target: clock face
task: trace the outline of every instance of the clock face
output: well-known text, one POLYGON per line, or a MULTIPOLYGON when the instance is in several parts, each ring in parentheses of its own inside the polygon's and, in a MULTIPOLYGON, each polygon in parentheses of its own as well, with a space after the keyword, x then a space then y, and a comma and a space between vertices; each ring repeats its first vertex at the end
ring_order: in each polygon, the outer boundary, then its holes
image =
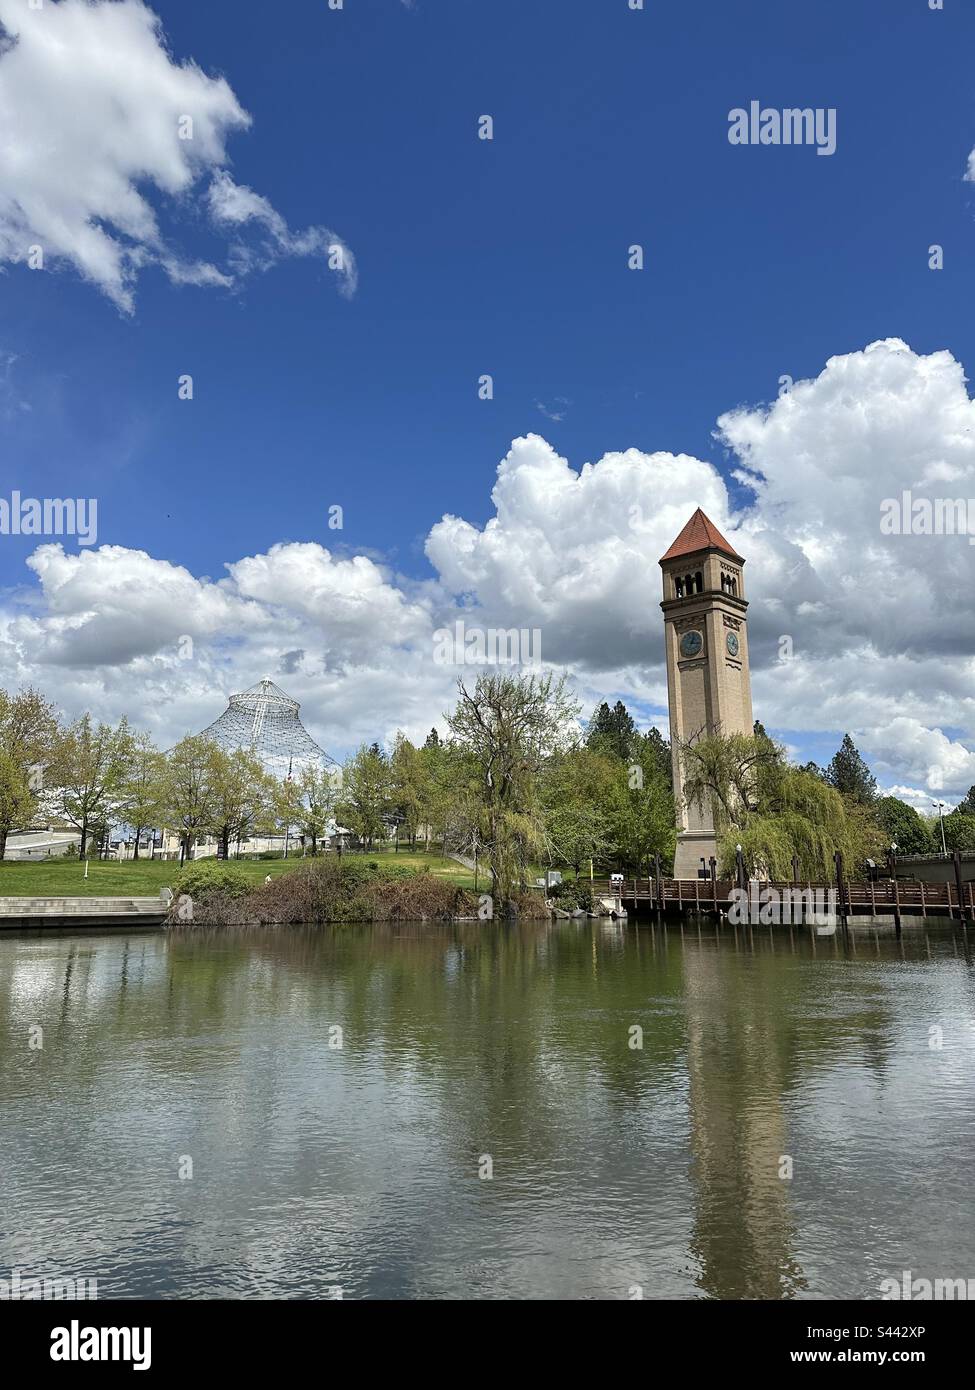
POLYGON ((728 632, 726 639, 727 651, 733 657, 738 657, 740 645, 738 636, 733 632, 728 632))
POLYGON ((682 657, 689 658, 699 655, 703 647, 703 639, 702 634, 698 631, 689 631, 684 633, 680 640, 680 650, 682 657))

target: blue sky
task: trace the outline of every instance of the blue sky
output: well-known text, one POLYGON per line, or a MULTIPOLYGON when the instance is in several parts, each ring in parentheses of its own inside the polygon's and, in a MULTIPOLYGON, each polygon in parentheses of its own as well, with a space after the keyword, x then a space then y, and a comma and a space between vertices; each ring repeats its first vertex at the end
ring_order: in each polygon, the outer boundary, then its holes
MULTIPOLYGON (((224 78, 253 124, 226 133, 224 169, 271 204, 292 230, 329 227, 355 252, 359 286, 344 298, 320 254, 286 258, 229 286, 176 285, 153 263, 133 275, 130 313, 64 258, 41 275, 9 256, 0 283, 0 412, 6 485, 36 496, 97 496, 99 541, 220 581, 227 565, 286 543, 318 543, 335 557, 370 556, 405 602, 445 611, 444 573, 423 552, 430 530, 446 512, 480 529, 497 513, 491 486, 513 440, 536 432, 575 470, 614 451, 686 454, 711 465, 729 488, 723 525, 742 520, 767 539, 785 505, 731 477, 740 460, 712 434, 722 413, 776 401, 780 376, 817 381, 831 358, 860 353, 876 340, 901 339, 920 362, 946 350, 963 369, 975 362, 971 317, 975 272, 975 186, 963 177, 975 141, 974 14, 957 0, 932 13, 925 0, 651 4, 634 13, 624 0, 348 0, 337 13, 318 0, 281 9, 157 0, 169 59, 224 78), (838 150, 826 159, 810 148, 730 146, 728 112, 757 98, 765 106, 836 107, 838 150), (494 116, 494 141, 476 139, 480 114, 494 116), (645 247, 645 270, 626 268, 631 243, 645 247), (944 245, 945 270, 928 269, 929 244, 944 245), (478 400, 480 374, 493 374, 495 400, 478 400), (194 400, 177 399, 180 374, 193 374, 194 400), (341 534, 327 528, 332 504, 345 509, 341 534)), ((178 668, 162 648, 58 653, 24 623, 90 616, 102 578, 82 609, 26 565, 37 538, 3 537, 0 570, 9 616, 4 677, 55 686, 61 703, 102 698, 111 713, 128 693, 161 688, 190 725, 218 674, 239 689, 266 673, 232 657, 251 631, 208 627, 199 671, 178 668)), ((886 705, 873 719, 854 701, 858 654, 876 638, 869 622, 844 634, 829 715, 821 721, 760 673, 772 660, 774 624, 755 638, 755 708, 802 756, 828 756, 845 728, 879 731, 901 707, 903 654, 919 659, 903 714, 953 744, 945 786, 975 783, 970 652, 939 641, 873 652, 886 705), (941 645, 957 664, 927 714, 941 645)), ((641 655, 638 623, 622 657, 553 637, 556 657, 585 674, 585 694, 624 693, 648 719, 662 714, 659 638, 641 655)), ((168 246, 226 269, 228 237, 201 209, 216 160, 176 197, 138 178, 168 246)), ((318 733, 336 747, 367 735, 363 707, 380 680, 350 686, 337 724, 317 696, 314 640, 299 635, 281 647, 304 652, 296 684, 318 733)), ((420 681, 401 722, 390 702, 373 708, 374 734, 440 715, 440 687, 420 681)), ((903 760, 877 733, 872 743, 888 784, 916 788, 934 755, 903 760)), ((486 611, 512 617, 511 591, 503 604, 476 565, 466 589, 486 611)), ((816 563, 794 495, 776 545, 806 546, 804 562, 816 563)), ((647 610, 659 599, 658 553, 645 552, 647 610)), ((766 540, 745 548, 756 601, 766 540)), ((949 574, 971 576, 972 552, 955 550, 949 574)), ((661 494, 676 518, 700 499, 661 494)), ((370 666, 359 652, 335 652, 334 666, 370 666)), ((796 610, 778 620, 780 633, 801 630, 796 610)), ((884 459, 877 453, 869 464, 882 496, 884 459)))

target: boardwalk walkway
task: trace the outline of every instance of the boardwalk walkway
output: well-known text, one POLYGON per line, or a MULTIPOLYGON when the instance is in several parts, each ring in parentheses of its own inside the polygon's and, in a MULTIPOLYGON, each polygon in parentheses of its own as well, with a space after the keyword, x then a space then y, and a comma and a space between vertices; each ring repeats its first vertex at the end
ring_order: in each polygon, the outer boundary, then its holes
MULTIPOLYGON (((953 918, 975 923, 975 880, 961 884, 961 895, 955 883, 908 883, 897 880, 883 880, 876 882, 845 882, 839 891, 835 882, 752 882, 747 886, 756 912, 764 890, 773 889, 784 902, 786 894, 810 893, 824 896, 835 890, 838 915, 847 917, 888 915, 896 919, 902 915, 953 918)), ((619 897, 624 905, 645 906, 653 911, 704 912, 727 912, 733 902, 732 891, 736 886, 733 881, 705 879, 682 880, 646 878, 625 878, 622 883, 600 878, 592 882, 594 897, 619 897)))

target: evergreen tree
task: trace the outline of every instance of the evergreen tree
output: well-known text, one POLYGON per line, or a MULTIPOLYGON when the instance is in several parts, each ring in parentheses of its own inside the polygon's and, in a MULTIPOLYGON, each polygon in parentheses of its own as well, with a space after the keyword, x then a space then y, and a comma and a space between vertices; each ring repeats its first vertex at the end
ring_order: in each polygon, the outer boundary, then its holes
POLYGON ((959 814, 968 817, 975 817, 975 784, 969 790, 964 800, 960 802, 956 809, 959 814))
POLYGON ((439 735, 436 728, 432 728, 426 739, 424 746, 426 748, 436 748, 440 746, 441 742, 439 735))
POLYGON ((636 730, 634 721, 622 701, 618 700, 611 710, 605 701, 598 706, 587 726, 586 744, 593 750, 615 756, 625 761, 630 759, 636 730))
POLYGON ((867 765, 860 755, 849 734, 845 734, 840 748, 833 758, 826 772, 826 781, 839 792, 864 805, 872 803, 877 796, 877 784, 867 765))
POLYGON ((642 764, 648 760, 659 774, 663 776, 669 786, 673 791, 673 773, 671 744, 656 727, 651 727, 638 743, 634 760, 642 764), (643 747, 638 746, 642 742, 643 747))

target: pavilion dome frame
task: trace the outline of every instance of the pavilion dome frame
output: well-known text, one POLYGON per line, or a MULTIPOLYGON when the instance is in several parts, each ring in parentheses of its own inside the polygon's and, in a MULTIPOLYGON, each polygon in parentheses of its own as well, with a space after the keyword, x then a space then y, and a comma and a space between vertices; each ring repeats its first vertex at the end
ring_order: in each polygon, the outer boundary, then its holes
POLYGON ((304 728, 299 715, 301 705, 266 677, 242 693, 231 694, 227 708, 221 716, 203 731, 201 736, 212 740, 229 753, 242 748, 254 753, 266 770, 282 781, 305 766, 337 766, 334 760, 321 749, 304 728))

